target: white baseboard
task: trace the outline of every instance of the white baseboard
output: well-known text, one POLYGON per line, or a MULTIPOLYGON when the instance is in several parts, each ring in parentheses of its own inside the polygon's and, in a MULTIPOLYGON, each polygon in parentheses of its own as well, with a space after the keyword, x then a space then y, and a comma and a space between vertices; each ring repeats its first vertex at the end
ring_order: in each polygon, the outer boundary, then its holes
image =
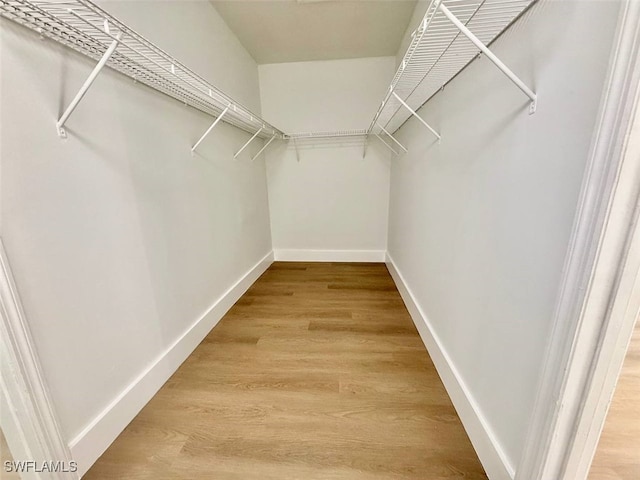
POLYGON ((294 261, 317 262, 385 262, 385 250, 322 250, 300 249, 274 249, 275 261, 294 261))
POLYGON ((76 437, 69 444, 73 459, 77 462, 80 475, 84 474, 102 454, 184 361, 231 307, 273 262, 273 251, 261 260, 218 299, 212 305, 197 321, 129 385, 76 437))
POLYGON ((468 435, 490 480, 513 480, 515 473, 513 468, 474 399, 472 394, 468 389, 444 347, 434 331, 430 322, 419 306, 412 293, 391 257, 387 253, 385 262, 422 339, 468 435))

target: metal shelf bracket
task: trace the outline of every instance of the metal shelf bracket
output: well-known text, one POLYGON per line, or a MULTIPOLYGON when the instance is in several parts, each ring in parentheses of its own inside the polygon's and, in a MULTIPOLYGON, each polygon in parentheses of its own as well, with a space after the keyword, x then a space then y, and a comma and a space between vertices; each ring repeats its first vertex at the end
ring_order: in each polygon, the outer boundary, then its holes
POLYGON ((262 152, 266 150, 266 149, 272 142, 276 137, 275 133, 269 140, 259 151, 256 155, 252 157, 252 161, 256 159, 262 152))
MULTIPOLYGON (((56 124, 58 135, 62 138, 66 138, 67 134, 64 126, 69 117, 73 112, 89 89, 111 56, 115 51, 122 37, 122 31, 115 38, 105 52, 84 83, 78 92, 59 119, 56 124)), ((105 33, 109 34, 109 29, 108 24, 105 20, 105 33)))
POLYGON ((396 156, 399 155, 399 152, 398 152, 389 145, 379 134, 375 133, 374 132, 374 136, 376 136, 387 148, 393 152, 396 156))
POLYGON ((263 131, 264 127, 262 127, 242 146, 234 155, 234 159, 236 159, 247 146, 263 131))
POLYGON ((93 64, 98 63, 68 107, 64 104, 61 117, 55 122, 58 135, 65 137, 68 133, 65 129, 66 122, 103 68, 108 67, 129 77, 135 82, 143 84, 184 104, 212 116, 213 121, 226 107, 230 107, 224 117, 224 122, 253 135, 262 127, 259 138, 268 138, 275 133, 280 139, 284 134, 164 51, 90 0, 0 0, 0 16, 35 31, 42 38, 51 39, 92 59, 93 64))
POLYGON ((437 8, 483 53, 487 56, 487 58, 521 90, 526 95, 532 100, 529 108, 529 114, 535 114, 537 102, 537 95, 517 76, 481 41, 442 3, 440 3, 437 8))
POLYGON ((296 138, 294 136, 292 139, 293 141, 296 154, 296 159, 299 164, 300 161, 300 157, 299 150, 296 138))
POLYGON ((437 137, 438 141, 441 141, 441 136, 423 119, 404 101, 393 91, 392 92, 393 96, 416 118, 434 135, 437 137))
POLYGON ((362 158, 364 159, 366 156, 368 144, 369 137, 367 134, 364 139, 363 150, 362 158))
POLYGON ((204 133, 191 149, 191 154, 193 155, 196 149, 199 145, 208 135, 223 118, 228 111, 230 107, 231 106, 227 106, 222 112, 215 120, 212 124, 204 133))
POLYGON ((383 127, 379 124, 378 123, 378 127, 382 129, 381 130, 397 144, 405 153, 408 152, 407 148, 406 148, 392 135, 383 127))

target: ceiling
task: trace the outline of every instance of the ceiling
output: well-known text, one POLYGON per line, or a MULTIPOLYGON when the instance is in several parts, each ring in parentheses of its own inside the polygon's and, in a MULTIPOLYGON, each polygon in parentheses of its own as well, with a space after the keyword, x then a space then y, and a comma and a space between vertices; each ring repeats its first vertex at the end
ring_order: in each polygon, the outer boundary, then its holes
POLYGON ((258 64, 385 56, 395 56, 411 18, 417 0, 209 0, 258 64))

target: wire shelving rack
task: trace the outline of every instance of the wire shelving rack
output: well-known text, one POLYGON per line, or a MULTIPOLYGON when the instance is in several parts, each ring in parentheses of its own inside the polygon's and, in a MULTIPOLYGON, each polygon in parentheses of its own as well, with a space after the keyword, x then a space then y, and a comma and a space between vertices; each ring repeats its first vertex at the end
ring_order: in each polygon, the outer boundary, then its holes
POLYGON ((344 137, 365 137, 365 147, 369 136, 376 136, 395 152, 394 145, 404 151, 408 150, 392 135, 413 115, 440 141, 440 134, 415 112, 463 69, 480 53, 484 54, 531 100, 530 113, 535 112, 537 95, 486 47, 538 0, 432 0, 417 30, 413 32, 411 41, 387 92, 368 129, 319 132, 284 133, 258 116, 89 0, 0 0, 0 14, 96 60, 98 64, 58 122, 57 127, 61 136, 65 136, 64 124, 101 70, 106 65, 154 89, 215 117, 215 121, 192 148, 192 153, 220 120, 248 132, 253 136, 236 154, 235 158, 256 138, 269 139, 261 152, 274 140, 308 141, 344 137))
POLYGON ((454 77, 482 51, 531 99, 531 114, 535 109, 535 94, 485 47, 491 43, 532 5, 537 0, 432 0, 417 30, 413 32, 411 41, 385 96, 367 131, 370 135, 375 132, 394 134, 412 114, 426 124, 415 112, 454 77))
POLYGON ((185 104, 218 118, 226 112, 221 120, 252 134, 259 132, 259 138, 283 138, 285 134, 221 91, 167 53, 88 0, 0 0, 0 14, 37 32, 44 37, 50 38, 94 59, 103 61, 108 66, 134 79, 185 104))

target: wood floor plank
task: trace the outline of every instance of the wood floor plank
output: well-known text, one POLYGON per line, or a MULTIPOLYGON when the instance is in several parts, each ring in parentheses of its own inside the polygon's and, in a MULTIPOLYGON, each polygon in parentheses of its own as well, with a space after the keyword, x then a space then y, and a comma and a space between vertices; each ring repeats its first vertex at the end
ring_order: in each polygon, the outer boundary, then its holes
POLYGON ((267 480, 305 479, 352 480, 448 480, 455 479, 478 480, 487 478, 445 390, 384 264, 276 262, 258 279, 88 472, 86 479, 174 480, 178 479, 267 480))
POLYGON ((589 480, 631 480, 640 479, 640 322, 637 321, 629 348, 626 355, 622 370, 597 448, 589 476, 589 480))
POLYGON ((7 462, 13 462, 14 459, 9 449, 6 439, 2 430, 0 428, 0 453, 1 469, 0 477, 4 480, 20 480, 20 474, 14 471, 9 472, 4 468, 7 462))

